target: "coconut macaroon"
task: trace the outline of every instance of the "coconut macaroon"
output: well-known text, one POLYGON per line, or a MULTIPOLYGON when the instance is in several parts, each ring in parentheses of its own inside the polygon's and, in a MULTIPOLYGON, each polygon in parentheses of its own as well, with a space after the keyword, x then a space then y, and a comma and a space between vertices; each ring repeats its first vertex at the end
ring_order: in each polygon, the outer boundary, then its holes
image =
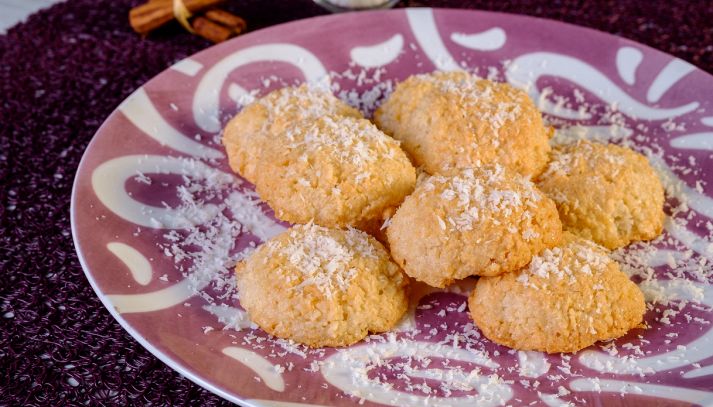
POLYGON ((532 259, 531 263, 517 272, 479 279, 469 298, 469 309, 475 323, 486 337, 496 343, 520 350, 533 350, 551 353, 577 351, 600 341, 619 337, 641 324, 645 308, 644 296, 640 290, 608 255, 605 249, 591 242, 565 232, 562 246, 547 250, 532 259))
POLYGON ((303 84, 298 87, 287 87, 274 91, 250 104, 240 111, 225 127, 222 141, 226 149, 229 160, 230 167, 250 182, 254 182, 255 172, 259 166, 259 157, 262 146, 267 142, 274 143, 279 141, 274 140, 278 134, 298 121, 313 119, 326 115, 340 115, 358 118, 363 117, 357 110, 347 105, 326 91, 303 84))
POLYGON ((272 335, 306 344, 313 347, 350 345, 364 338, 367 334, 384 332, 394 327, 408 309, 407 289, 408 281, 380 243, 365 233, 354 229, 345 230, 329 229, 312 224, 295 226, 258 247, 252 255, 237 266, 236 271, 240 302, 253 322, 272 335))
POLYGON ((432 176, 421 182, 412 195, 408 196, 390 220, 387 235, 393 257, 409 276, 435 287, 444 287, 452 282, 472 275, 491 276, 515 270, 527 264, 533 256, 544 249, 558 244, 562 233, 562 229, 554 203, 525 178, 498 165, 461 170, 456 176, 432 176))
POLYGON ((375 113, 374 119, 378 127, 395 138, 403 142, 402 146, 417 166, 421 166, 431 174, 447 174, 455 169, 493 163, 500 163, 524 175, 533 176, 539 174, 546 165, 550 148, 548 142, 553 130, 544 127, 540 113, 526 93, 507 84, 490 82, 465 72, 439 72, 413 76, 398 85, 393 93, 375 113))
POLYGON ((294 223, 307 223, 311 221, 322 226, 333 227, 351 226, 368 229, 401 202, 414 188, 416 177, 415 169, 399 146, 398 142, 383 133, 367 120, 348 117, 326 116, 315 120, 298 122, 278 136, 280 141, 263 146, 255 179, 256 190, 275 212, 279 219, 294 223))
POLYGON ((656 173, 645 157, 627 148, 583 140, 554 148, 552 159, 544 173, 538 178, 538 187, 557 203, 564 229, 612 249, 624 246, 633 241, 653 239, 661 233, 664 221, 664 190, 656 173))

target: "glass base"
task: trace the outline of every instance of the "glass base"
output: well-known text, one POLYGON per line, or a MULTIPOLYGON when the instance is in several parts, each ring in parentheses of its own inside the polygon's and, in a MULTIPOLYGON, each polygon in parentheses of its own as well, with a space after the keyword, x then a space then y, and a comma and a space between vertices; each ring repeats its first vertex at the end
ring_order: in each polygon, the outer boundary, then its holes
POLYGON ((376 1, 352 0, 353 1, 345 0, 314 0, 314 2, 333 13, 371 10, 393 8, 400 0, 388 0, 380 2, 376 1), (375 4, 368 4, 370 3, 377 3, 375 4))

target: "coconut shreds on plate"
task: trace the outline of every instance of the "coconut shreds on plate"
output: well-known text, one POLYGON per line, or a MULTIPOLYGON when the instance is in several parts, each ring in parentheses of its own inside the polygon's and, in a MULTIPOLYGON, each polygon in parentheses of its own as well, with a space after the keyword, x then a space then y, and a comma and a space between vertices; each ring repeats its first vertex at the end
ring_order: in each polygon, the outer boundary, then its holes
MULTIPOLYGON (((275 358, 279 371, 316 372, 342 364, 353 368, 353 380, 364 388, 373 387, 431 397, 466 397, 476 403, 496 396, 499 384, 522 387, 538 393, 542 399, 561 405, 586 402, 562 386, 553 389, 547 382, 560 383, 564 380, 583 376, 570 363, 578 354, 548 357, 538 366, 529 361, 526 353, 500 347, 491 352, 484 347, 488 343, 469 318, 466 303, 468 281, 450 288, 450 293, 428 295, 415 305, 399 330, 366 338, 365 344, 380 346, 363 358, 343 349, 310 349, 294 342, 271 337, 253 325, 235 305, 238 298, 232 270, 236 262, 248 256, 255 246, 281 230, 279 225, 264 213, 268 210, 250 186, 236 178, 221 176, 197 180, 187 174, 177 189, 181 204, 175 209, 190 220, 210 203, 214 209, 197 217, 208 221, 165 233, 157 244, 161 252, 175 263, 176 268, 207 303, 203 308, 216 316, 219 328, 237 344, 247 348, 268 350, 267 359, 275 358), (478 367, 458 360, 464 350, 482 360, 482 365, 492 364, 492 358, 503 352, 519 362, 497 367, 478 367), (415 323, 414 313, 434 315, 440 323, 415 323), (238 239, 247 239, 250 243, 242 250, 235 250, 238 239), (406 355, 388 351, 391 345, 412 352, 406 355)), ((667 193, 666 212, 668 216, 664 234, 653 241, 635 243, 610 254, 645 292, 648 310, 646 328, 626 339, 595 345, 608 355, 622 357, 630 361, 665 351, 682 350, 676 339, 689 329, 707 329, 711 309, 702 303, 703 291, 697 283, 710 283, 713 269, 713 224, 698 213, 706 184, 703 169, 684 152, 666 156, 657 140, 647 135, 654 126, 631 122, 615 106, 592 103, 577 89, 570 97, 557 95, 547 88, 541 92, 540 105, 546 100, 557 108, 574 108, 593 117, 586 126, 545 115, 548 124, 558 128, 553 144, 586 138, 627 146, 647 156, 658 171, 667 193), (666 343, 652 345, 646 338, 646 331, 665 331, 666 343), (697 179, 691 188, 678 175, 697 179), (705 237, 690 231, 690 227, 705 231, 705 237)), ((383 99, 394 90, 395 81, 382 79, 387 73, 385 68, 362 69, 353 64, 342 73, 331 72, 331 90, 342 100, 369 116, 383 99)), ((263 94, 277 86, 287 85, 281 78, 270 76, 261 80, 265 89, 252 91, 252 95, 263 94)), ((494 80, 503 80, 502 67, 491 67, 473 72, 494 80)), ((675 134, 686 127, 670 119, 655 130, 675 134)), ((151 176, 137 173, 136 183, 152 184, 151 176)), ((354 391, 342 397, 353 397, 358 401, 369 395, 354 391)), ((465 191, 453 191, 453 196, 444 199, 461 199, 465 191)), ((598 379, 587 379, 596 390, 599 386, 598 379)), ((212 141, 214 147, 221 148, 217 135, 212 141)), ((643 377, 652 372, 642 369, 636 373, 643 377)), ((214 334, 211 327, 204 327, 205 334, 214 334)))

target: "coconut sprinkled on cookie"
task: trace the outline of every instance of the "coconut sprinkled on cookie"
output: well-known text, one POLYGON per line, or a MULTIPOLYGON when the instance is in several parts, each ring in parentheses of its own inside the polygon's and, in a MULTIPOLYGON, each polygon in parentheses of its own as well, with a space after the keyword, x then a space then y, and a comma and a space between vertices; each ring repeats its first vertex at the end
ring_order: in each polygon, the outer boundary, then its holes
POLYGON ((540 114, 526 93, 507 84, 491 82, 464 72, 438 72, 413 76, 398 85, 394 92, 375 113, 374 120, 380 128, 397 139, 403 141, 403 147, 417 165, 422 166, 429 174, 452 174, 463 168, 498 163, 527 176, 538 175, 546 165, 549 148, 548 142, 551 131, 544 127, 540 114))
POLYGON ((533 256, 546 248, 555 246, 559 241, 562 230, 554 203, 543 194, 525 177, 496 165, 470 169, 465 169, 452 176, 433 176, 420 183, 413 194, 407 198, 391 219, 387 233, 393 257, 409 275, 430 285, 442 287, 455 280, 474 275, 496 275, 514 270, 527 264, 533 256))
POLYGON ((660 180, 645 157, 624 147, 581 140, 576 142, 557 147, 553 152, 553 158, 545 172, 538 179, 538 186, 555 201, 565 229, 612 249, 624 246, 633 241, 653 239, 662 232, 664 220, 664 191, 660 180))
POLYGON ((576 351, 591 345, 598 341, 616 338, 623 335, 641 322, 645 311, 644 297, 639 289, 620 269, 618 264, 609 258, 605 249, 565 232, 562 245, 534 257, 530 265, 514 273, 509 273, 494 277, 482 277, 468 300, 472 317, 485 336, 497 343, 520 350, 536 350, 551 353, 576 351))
MULTIPOLYGON (((519 177, 507 180, 503 166, 496 165, 491 167, 486 167, 478 171, 467 168, 454 177, 434 176, 424 182, 422 195, 436 189, 437 184, 442 185, 440 196, 443 201, 455 203, 455 209, 443 222, 442 228, 446 227, 460 231, 468 231, 473 229, 473 225, 480 220, 485 212, 498 212, 505 216, 510 216, 527 201, 522 217, 531 218, 533 214, 528 211, 528 206, 533 206, 543 198, 543 194, 531 183, 519 177), (506 185, 512 181, 514 185, 508 185, 499 190, 497 185, 501 184, 506 185)), ((537 237, 536 232, 530 232, 526 239, 537 237)))
POLYGON ((276 136, 276 140, 263 147, 255 180, 256 189, 262 198, 273 208, 280 219, 294 223, 305 223, 313 221, 317 224, 329 227, 339 227, 352 226, 370 230, 377 229, 382 224, 384 215, 402 202, 405 197, 413 190, 416 179, 415 170, 397 142, 383 133, 367 120, 348 117, 325 116, 318 119, 293 124, 290 128, 276 136))
MULTIPOLYGON (((521 96, 516 89, 507 85, 498 85, 473 75, 454 75, 443 73, 439 74, 423 74, 414 76, 419 80, 429 81, 435 84, 437 88, 451 97, 455 98, 463 116, 469 114, 471 109, 482 109, 478 118, 480 122, 485 122, 494 133, 507 123, 516 121, 523 112, 521 105, 517 100, 521 96), (488 108, 482 110, 483 105, 488 105, 488 108)), ((492 142, 498 144, 498 137, 493 137, 492 142)), ((475 128, 476 124, 471 122, 471 128, 475 128)))
POLYGON ((528 284, 530 274, 545 279, 553 278, 557 281, 567 279, 572 283, 574 282, 576 273, 592 274, 592 269, 600 269, 612 261, 610 257, 598 246, 592 242, 584 240, 580 240, 576 248, 570 255, 569 263, 565 264, 562 261, 564 253, 561 247, 546 249, 541 253, 533 257, 530 263, 518 277, 518 281, 528 284))
MULTIPOLYGON (((446 185, 440 196, 442 200, 455 202, 457 207, 456 213, 447 218, 447 223, 451 228, 461 231, 473 230, 473 223, 478 221, 484 212, 496 212, 509 216, 526 201, 531 202, 527 206, 536 204, 543 196, 533 184, 519 177, 513 180, 520 188, 492 189, 494 185, 507 182, 504 168, 498 165, 491 168, 485 168, 477 173, 472 169, 467 169, 452 177, 435 176, 426 181, 426 189, 431 189, 430 183, 438 183, 446 185)), ((522 217, 531 218, 532 214, 525 207, 522 217)), ((526 239, 537 237, 536 233, 532 232, 525 236, 526 239)))
POLYGON ((316 347, 349 345, 363 338, 370 332, 383 332, 392 328, 407 310, 408 302, 406 291, 408 281, 380 243, 365 233, 354 229, 342 230, 309 224, 295 226, 257 248, 251 256, 236 267, 236 272, 241 304, 255 323, 266 331, 281 338, 290 339, 316 347))
POLYGON ((305 84, 298 87, 286 87, 272 92, 248 105, 227 124, 223 133, 223 143, 226 148, 231 168, 249 181, 254 182, 259 166, 260 154, 264 145, 274 143, 277 136, 298 122, 304 120, 312 120, 327 115, 345 116, 359 118, 360 114, 357 110, 350 107, 325 90, 318 87, 305 84))
POLYGON ((307 159, 309 153, 316 153, 327 150, 343 162, 349 162, 357 166, 364 167, 367 163, 372 163, 381 158, 393 158, 398 146, 398 142, 388 138, 374 126, 363 120, 356 120, 339 117, 325 116, 312 122, 304 122, 285 131, 284 135, 287 140, 287 148, 294 149, 304 149, 304 159, 307 159))
MULTIPOLYGON (((268 109, 271 113, 270 118, 263 123, 267 126, 273 124, 278 118, 282 118, 288 115, 295 115, 302 118, 313 117, 319 117, 326 113, 344 109, 345 105, 337 103, 338 99, 331 94, 327 89, 308 84, 304 84, 298 87, 288 87, 282 88, 271 93, 266 97, 257 99, 256 103, 268 109)), ((268 130, 266 126, 262 128, 268 130)))
POLYGON ((302 273, 302 281, 292 289, 301 290, 307 286, 313 285, 328 297, 332 297, 335 291, 346 291, 357 272, 355 268, 349 266, 356 256, 362 256, 376 258, 374 248, 369 243, 365 233, 351 228, 346 231, 344 242, 336 239, 328 233, 328 229, 310 223, 301 229, 292 229, 289 233, 291 238, 285 243, 276 240, 268 243, 269 256, 283 255, 295 268, 302 273))

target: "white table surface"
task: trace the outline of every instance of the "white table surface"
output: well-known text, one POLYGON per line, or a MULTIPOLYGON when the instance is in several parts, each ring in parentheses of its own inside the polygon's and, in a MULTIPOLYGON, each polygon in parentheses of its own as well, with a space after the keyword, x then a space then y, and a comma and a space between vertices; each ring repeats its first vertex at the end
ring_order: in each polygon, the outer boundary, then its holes
POLYGON ((0 0, 0 34, 6 33, 7 29, 20 22, 25 20, 31 14, 39 10, 50 6, 64 0, 0 0))

